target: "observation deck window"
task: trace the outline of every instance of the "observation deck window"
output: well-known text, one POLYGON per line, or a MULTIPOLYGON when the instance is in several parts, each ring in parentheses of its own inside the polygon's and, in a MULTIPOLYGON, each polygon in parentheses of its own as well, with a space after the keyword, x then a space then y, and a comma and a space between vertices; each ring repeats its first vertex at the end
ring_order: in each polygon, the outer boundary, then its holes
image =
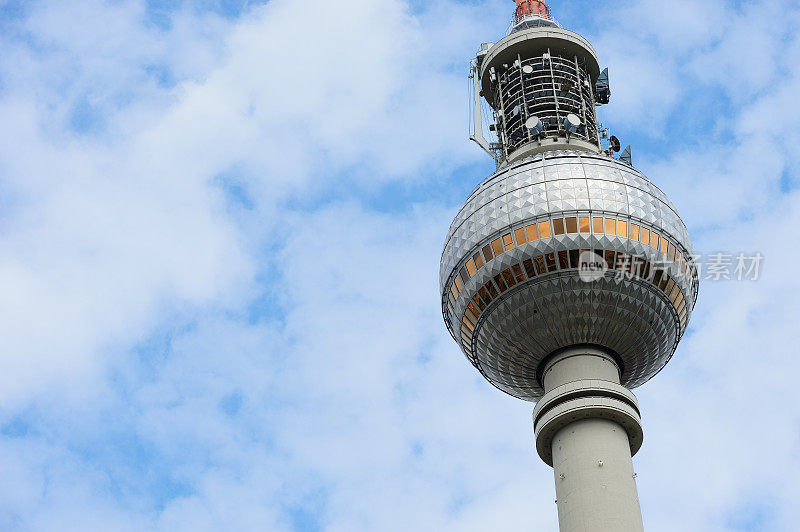
POLYGON ((567 233, 572 234, 578 232, 578 222, 576 217, 569 217, 565 219, 567 233))
POLYGON ((494 257, 493 256, 492 249, 490 244, 486 244, 482 249, 483 254, 485 258, 485 262, 487 263, 491 261, 494 257))
POLYGON ((501 238, 497 238, 491 243, 492 249, 494 256, 501 256, 504 251, 501 238))

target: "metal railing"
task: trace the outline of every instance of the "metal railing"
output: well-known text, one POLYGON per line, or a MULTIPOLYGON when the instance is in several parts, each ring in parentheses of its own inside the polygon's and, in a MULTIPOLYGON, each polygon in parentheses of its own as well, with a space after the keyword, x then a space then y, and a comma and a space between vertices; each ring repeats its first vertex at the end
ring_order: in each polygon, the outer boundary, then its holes
POLYGON ((501 142, 509 154, 524 144, 534 139, 525 124, 528 119, 535 116, 540 120, 543 126, 542 136, 564 135, 562 122, 569 113, 580 117, 581 126, 573 136, 594 144, 598 144, 598 133, 593 93, 589 74, 576 57, 568 58, 547 54, 542 56, 517 61, 498 76, 496 88, 496 100, 493 106, 496 110, 496 129, 501 142))

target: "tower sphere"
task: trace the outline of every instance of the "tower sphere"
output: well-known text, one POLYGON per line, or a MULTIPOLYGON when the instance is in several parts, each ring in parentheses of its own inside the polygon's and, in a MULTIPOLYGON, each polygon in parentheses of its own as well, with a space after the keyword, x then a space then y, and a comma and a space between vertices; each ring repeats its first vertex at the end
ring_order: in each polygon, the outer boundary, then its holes
POLYGON ((548 359, 566 348, 583 345, 598 346, 615 357, 623 387, 635 388, 653 377, 669 360, 687 326, 697 294, 697 273, 687 229, 667 196, 638 171, 602 152, 555 150, 526 156, 498 169, 469 196, 450 227, 440 264, 440 284, 445 323, 471 363, 496 387, 512 396, 534 401, 544 396, 542 370, 548 359))

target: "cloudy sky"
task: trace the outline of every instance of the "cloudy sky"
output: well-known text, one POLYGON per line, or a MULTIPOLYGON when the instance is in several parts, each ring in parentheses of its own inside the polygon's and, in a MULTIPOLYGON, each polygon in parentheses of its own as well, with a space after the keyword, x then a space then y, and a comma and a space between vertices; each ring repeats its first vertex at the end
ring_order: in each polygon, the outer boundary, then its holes
MULTIPOLYGON (((529 404, 504 395, 482 380, 447 334, 439 309, 438 262, 449 222, 468 193, 494 169, 491 160, 468 141, 467 62, 482 41, 497 41, 506 28, 513 5, 509 0, 0 0, 0 529, 32 531, 401 530, 557 530, 552 471, 535 456, 529 404)), ((699 253, 763 253, 758 281, 703 281, 693 321, 670 366, 637 391, 644 412, 645 445, 634 461, 648 531, 797 531, 800 527, 799 275, 800 158, 800 7, 795 0, 628 0, 624 1, 552 0, 552 8, 563 24, 589 37, 611 74, 613 97, 600 119, 634 149, 634 163, 669 195, 683 215, 699 253)))

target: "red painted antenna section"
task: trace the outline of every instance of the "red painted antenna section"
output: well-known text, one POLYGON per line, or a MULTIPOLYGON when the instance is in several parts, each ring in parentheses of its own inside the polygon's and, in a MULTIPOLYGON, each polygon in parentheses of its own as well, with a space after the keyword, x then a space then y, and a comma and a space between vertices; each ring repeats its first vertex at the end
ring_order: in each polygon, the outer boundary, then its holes
POLYGON ((553 20, 545 0, 515 0, 516 4, 515 17, 515 22, 518 23, 525 18, 529 16, 539 16, 546 19, 553 20))

